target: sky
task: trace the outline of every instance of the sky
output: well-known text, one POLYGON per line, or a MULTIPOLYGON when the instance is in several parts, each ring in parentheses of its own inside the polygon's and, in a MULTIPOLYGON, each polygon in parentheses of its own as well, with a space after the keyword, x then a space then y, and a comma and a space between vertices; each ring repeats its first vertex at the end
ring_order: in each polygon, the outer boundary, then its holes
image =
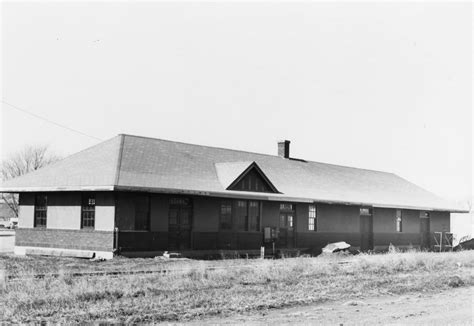
POLYGON ((1 155, 3 160, 27 145, 48 144, 52 152, 66 156, 122 133, 271 154, 277 154, 277 140, 291 140, 291 157, 392 172, 446 198, 461 200, 472 198, 472 26, 472 3, 384 2, 192 2, 174 2, 31 2, 27 3, 3 2, 1 8, 1 155), (66 129, 28 114, 22 110, 70 128, 66 129))

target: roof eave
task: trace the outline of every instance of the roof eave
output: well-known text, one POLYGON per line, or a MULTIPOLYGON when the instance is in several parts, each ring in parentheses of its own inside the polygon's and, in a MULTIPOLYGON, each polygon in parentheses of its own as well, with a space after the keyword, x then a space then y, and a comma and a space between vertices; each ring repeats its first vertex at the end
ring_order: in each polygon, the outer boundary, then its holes
POLYGON ((304 203, 314 203, 335 204, 355 206, 366 206, 378 208, 411 209, 411 210, 442 211, 456 213, 465 213, 469 212, 468 210, 456 208, 438 207, 414 206, 406 205, 390 205, 381 203, 355 202, 315 198, 307 198, 290 196, 280 193, 267 193, 229 190, 219 191, 193 190, 188 189, 164 188, 138 187, 134 186, 116 186, 114 190, 123 191, 141 191, 155 193, 182 194, 204 196, 228 198, 239 198, 274 201, 290 201, 304 203))
POLYGON ((406 209, 432 211, 445 211, 453 213, 469 213, 469 210, 465 209, 450 207, 433 207, 421 206, 399 205, 391 205, 382 203, 356 202, 316 198, 306 198, 290 196, 279 193, 266 193, 242 191, 234 191, 230 190, 220 191, 211 191, 186 189, 164 188, 139 187, 135 186, 114 186, 108 185, 92 186, 65 186, 43 187, 10 187, 0 188, 0 192, 7 193, 42 192, 69 191, 138 191, 156 193, 181 194, 215 197, 230 198, 237 198, 263 200, 274 201, 288 201, 306 203, 316 203, 333 204, 357 206, 366 206, 378 208, 406 209))
POLYGON ((43 186, 37 187, 10 187, 0 188, 0 193, 13 193, 36 192, 43 192, 66 191, 111 191, 115 190, 115 186, 106 185, 104 186, 63 186, 41 187, 43 186))

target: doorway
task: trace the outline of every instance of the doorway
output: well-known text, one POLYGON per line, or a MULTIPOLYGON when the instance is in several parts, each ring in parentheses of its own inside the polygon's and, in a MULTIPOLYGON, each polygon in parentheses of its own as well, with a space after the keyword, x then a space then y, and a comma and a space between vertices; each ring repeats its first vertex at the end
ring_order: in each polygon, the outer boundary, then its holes
POLYGON ((374 248, 373 220, 372 209, 368 208, 361 208, 360 211, 360 251, 366 251, 373 250, 374 248))
POLYGON ((192 207, 190 198, 171 198, 169 204, 168 239, 168 250, 187 250, 191 249, 191 239, 192 217, 192 207))
POLYGON ((295 230, 295 208, 293 204, 280 204, 280 220, 279 224, 278 247, 283 248, 294 248, 295 244, 294 236, 295 230))
POLYGON ((422 212, 420 215, 420 245, 421 249, 428 249, 431 247, 430 238, 430 214, 427 212, 422 212))

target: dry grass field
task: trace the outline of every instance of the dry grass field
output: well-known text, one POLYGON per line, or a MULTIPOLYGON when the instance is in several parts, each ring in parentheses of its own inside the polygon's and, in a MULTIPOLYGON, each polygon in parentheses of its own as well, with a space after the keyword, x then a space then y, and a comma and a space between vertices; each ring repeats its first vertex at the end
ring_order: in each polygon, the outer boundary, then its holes
POLYGON ((24 323, 44 321, 58 323, 99 322, 154 323, 164 321, 184 321, 234 315, 251 312, 390 294, 434 293, 455 287, 474 286, 474 250, 454 253, 432 253, 418 252, 349 256, 343 255, 321 256, 314 258, 291 258, 276 260, 245 259, 213 261, 146 259, 128 259, 124 258, 103 262, 61 258, 0 256, 0 274, 4 274, 0 283, 0 323, 24 323), (123 271, 129 274, 116 274, 123 271))

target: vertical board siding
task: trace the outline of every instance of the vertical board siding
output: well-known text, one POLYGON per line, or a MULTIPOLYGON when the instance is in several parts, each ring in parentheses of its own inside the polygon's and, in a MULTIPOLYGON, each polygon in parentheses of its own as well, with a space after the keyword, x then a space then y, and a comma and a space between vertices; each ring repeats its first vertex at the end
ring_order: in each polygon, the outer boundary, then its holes
MULTIPOLYGON (((135 210, 132 198, 140 193, 126 193, 96 192, 96 231, 80 230, 81 192, 61 193, 48 193, 48 216, 46 229, 33 229, 34 205, 34 193, 20 193, 20 219, 17 234, 17 245, 70 248, 75 249, 88 248, 112 250, 113 246, 113 230, 116 225, 119 229, 119 245, 123 250, 142 251, 157 251, 168 250, 168 239, 169 199, 177 196, 166 194, 147 194, 150 198, 150 231, 133 231, 135 210)), ((192 203, 192 250, 258 250, 263 244, 263 229, 267 227, 280 228, 280 202, 272 201, 261 201, 261 232, 227 231, 219 231, 219 219, 221 198, 198 196, 190 196, 192 203)), ((332 242, 344 241, 356 247, 360 246, 360 217, 359 206, 316 203, 317 211, 317 230, 313 231, 308 230, 308 203, 292 203, 296 206, 294 222, 296 230, 295 236, 296 248, 319 249, 332 242)), ((402 232, 396 232, 396 209, 384 208, 373 208, 373 220, 374 246, 387 248, 391 243, 397 246, 420 246, 420 210, 402 210, 402 232)), ((450 212, 431 212, 430 225, 431 237, 437 231, 449 231, 450 212)))

